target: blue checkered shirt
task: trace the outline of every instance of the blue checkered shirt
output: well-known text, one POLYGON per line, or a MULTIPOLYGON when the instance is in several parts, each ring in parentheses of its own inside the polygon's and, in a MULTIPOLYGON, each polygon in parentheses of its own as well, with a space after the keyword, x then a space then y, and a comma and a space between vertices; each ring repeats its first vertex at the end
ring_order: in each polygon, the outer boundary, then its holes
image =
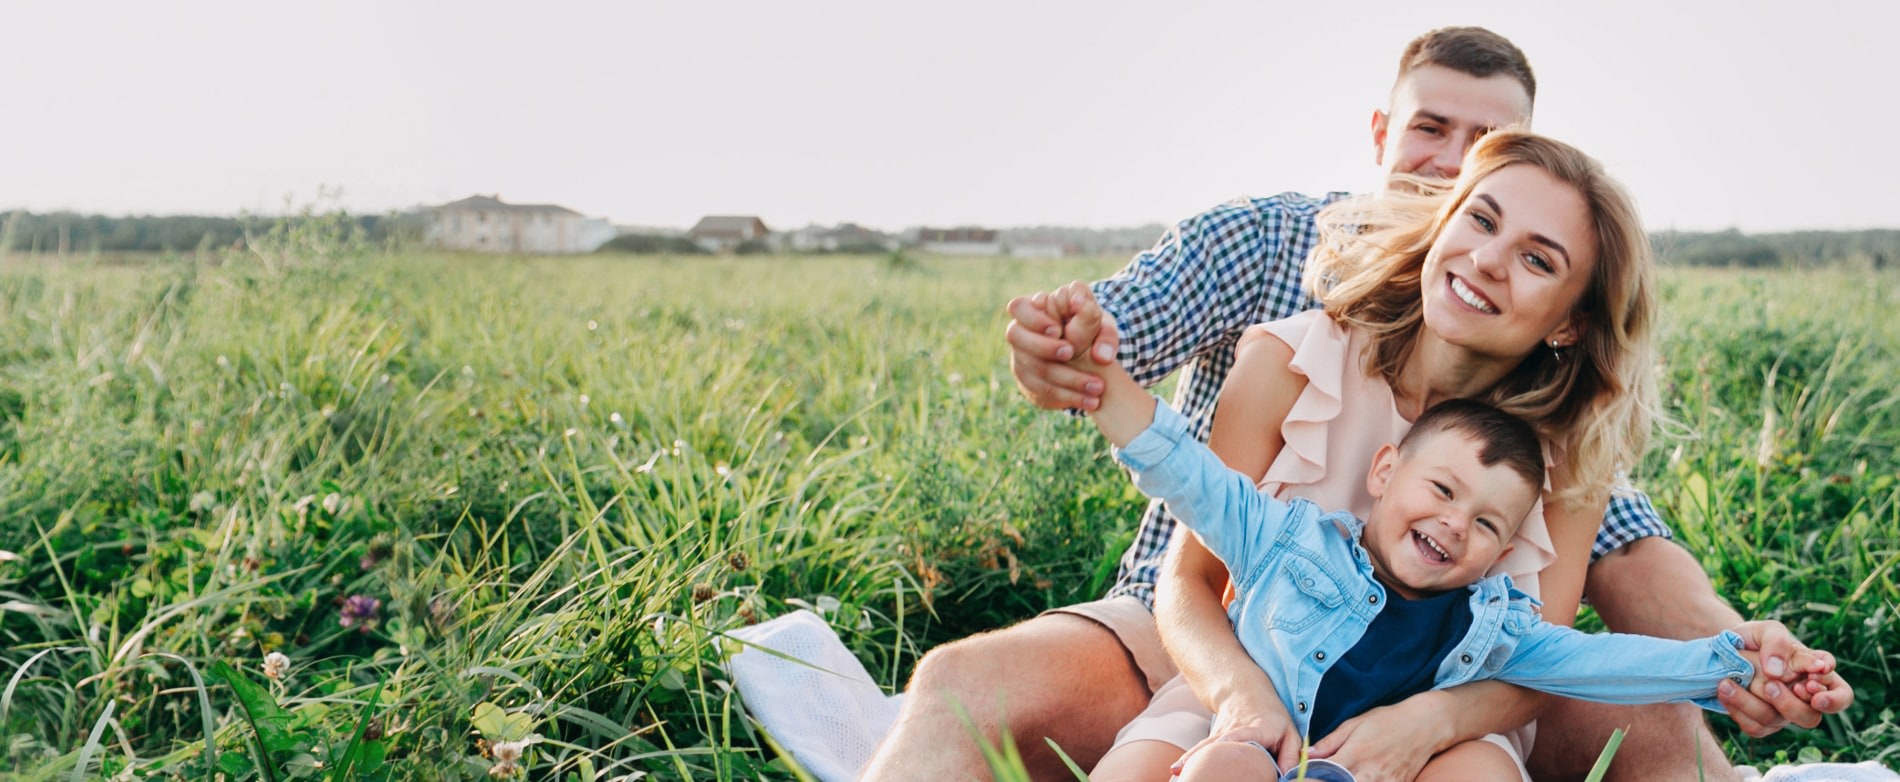
MULTIPOLYGON (((1236 343, 1247 326, 1287 317, 1319 306, 1301 285, 1304 263, 1318 238, 1315 217, 1320 208, 1349 194, 1336 192, 1320 198, 1286 192, 1269 198, 1239 198, 1183 221, 1114 276, 1092 284, 1093 292, 1120 327, 1120 361, 1140 384, 1150 386, 1183 369, 1172 406, 1190 421, 1194 437, 1206 441, 1218 392, 1233 362, 1236 343)), ((1152 607, 1154 585, 1175 521, 1161 501, 1154 501, 1143 516, 1134 544, 1124 554, 1111 596, 1134 595, 1152 607)), ((1646 496, 1632 491, 1614 495, 1592 550, 1593 559, 1643 537, 1672 535, 1646 496)))

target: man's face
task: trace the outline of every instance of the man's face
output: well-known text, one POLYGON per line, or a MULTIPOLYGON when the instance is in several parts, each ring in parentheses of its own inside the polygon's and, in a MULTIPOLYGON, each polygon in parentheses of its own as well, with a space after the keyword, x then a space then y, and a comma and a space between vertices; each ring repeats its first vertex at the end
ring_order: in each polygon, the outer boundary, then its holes
POLYGON ((1501 127, 1529 124, 1532 101, 1521 83, 1505 73, 1479 78, 1445 67, 1428 65, 1409 72, 1394 87, 1390 114, 1374 111, 1372 126, 1376 157, 1389 184, 1394 173, 1451 179, 1457 177, 1465 151, 1483 134, 1501 127))

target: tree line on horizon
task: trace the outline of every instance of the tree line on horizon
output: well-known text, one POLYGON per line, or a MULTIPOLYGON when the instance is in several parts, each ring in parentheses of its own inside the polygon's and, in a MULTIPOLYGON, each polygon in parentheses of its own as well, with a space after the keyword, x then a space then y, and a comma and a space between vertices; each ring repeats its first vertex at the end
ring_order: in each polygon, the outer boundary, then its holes
MULTIPOLYGON (((194 216, 109 216, 60 212, 40 214, 21 210, 0 212, 0 251, 42 254, 150 253, 171 254, 213 251, 243 246, 247 236, 265 234, 278 218, 194 216)), ((1841 231, 1804 231, 1750 234, 1732 229, 1714 232, 1660 231, 1649 235, 1662 265, 1751 269, 1848 267, 1881 270, 1900 260, 1900 228, 1841 231)), ((416 215, 352 216, 364 239, 379 246, 419 240, 423 218, 416 215)), ((650 237, 628 234, 606 244, 600 252, 630 254, 691 254, 700 250, 682 237, 650 237)), ((1092 229, 1068 228, 1063 231, 1125 233, 1130 229, 1092 229)))

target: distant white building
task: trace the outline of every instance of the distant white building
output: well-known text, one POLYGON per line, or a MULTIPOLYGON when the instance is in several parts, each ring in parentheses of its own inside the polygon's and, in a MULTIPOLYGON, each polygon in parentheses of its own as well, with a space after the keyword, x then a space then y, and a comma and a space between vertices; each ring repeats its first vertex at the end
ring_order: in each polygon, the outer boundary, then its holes
POLYGON ((1075 254, 1075 246, 1057 237, 1050 236, 1030 235, 1011 239, 1006 248, 1009 256, 1019 258, 1057 258, 1075 254))
POLYGON ((917 249, 923 252, 947 255, 971 255, 994 256, 1004 254, 998 230, 966 227, 947 229, 925 228, 919 229, 917 239, 917 249))
POLYGON ((549 204, 507 204, 495 196, 478 195, 425 210, 430 219, 425 238, 428 244, 445 249, 500 253, 569 254, 593 252, 618 233, 606 220, 588 217, 565 207, 549 204))
POLYGON ((704 217, 688 231, 688 236, 708 252, 726 252, 735 250, 742 244, 753 241, 765 242, 771 233, 761 219, 755 216, 712 215, 704 217))
POLYGON ((843 223, 831 228, 813 225, 784 234, 781 242, 786 249, 797 252, 835 252, 842 249, 863 251, 872 249, 889 250, 892 244, 891 236, 851 223, 843 223))

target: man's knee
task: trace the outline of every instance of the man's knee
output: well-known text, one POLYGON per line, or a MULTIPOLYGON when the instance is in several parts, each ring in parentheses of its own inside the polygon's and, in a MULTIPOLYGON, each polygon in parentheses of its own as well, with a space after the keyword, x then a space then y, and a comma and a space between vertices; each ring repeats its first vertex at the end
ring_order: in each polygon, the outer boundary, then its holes
POLYGON ((1536 745, 1528 764, 1534 778, 1541 780, 1584 780, 1617 728, 1626 732, 1610 768, 1606 780, 1733 780, 1733 769, 1708 730, 1702 710, 1689 703, 1640 706, 1617 706, 1564 700, 1539 718, 1536 745))
POLYGON ((935 648, 920 660, 908 688, 911 698, 954 698, 970 715, 989 714, 1000 705, 1001 711, 1039 722, 1066 705, 1080 709, 1100 707, 1068 702, 1080 698, 1125 699, 1137 711, 1148 696, 1139 672, 1134 669, 1116 636, 1101 625, 1075 616, 1056 614, 1041 616, 1002 630, 977 635, 935 648))

